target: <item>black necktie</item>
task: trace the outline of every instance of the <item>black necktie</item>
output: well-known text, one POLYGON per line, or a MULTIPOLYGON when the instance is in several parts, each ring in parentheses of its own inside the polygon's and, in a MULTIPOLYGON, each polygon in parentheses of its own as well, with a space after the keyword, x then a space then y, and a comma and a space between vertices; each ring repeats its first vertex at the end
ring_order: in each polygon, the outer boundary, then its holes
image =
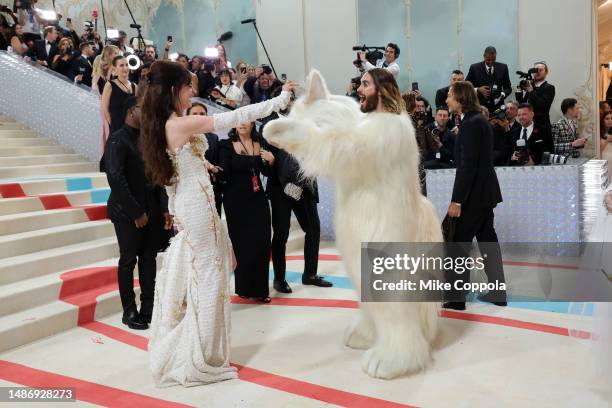
POLYGON ((522 139, 527 140, 528 134, 527 136, 528 131, 527 128, 523 128, 523 134, 522 139))
POLYGON ((492 75, 492 67, 488 67, 487 69, 489 77, 490 76, 492 75))

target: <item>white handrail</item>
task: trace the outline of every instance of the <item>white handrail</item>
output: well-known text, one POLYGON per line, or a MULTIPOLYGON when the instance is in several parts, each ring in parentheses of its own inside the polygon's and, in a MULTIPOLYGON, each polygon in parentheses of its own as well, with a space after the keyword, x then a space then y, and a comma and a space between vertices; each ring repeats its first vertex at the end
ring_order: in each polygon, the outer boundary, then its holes
POLYGON ((65 78, 49 70, 27 62, 15 55, 0 50, 0 112, 13 118, 18 122, 28 127, 41 136, 51 138, 93 161, 98 160, 101 155, 102 143, 102 127, 99 97, 89 88, 75 85, 65 78))

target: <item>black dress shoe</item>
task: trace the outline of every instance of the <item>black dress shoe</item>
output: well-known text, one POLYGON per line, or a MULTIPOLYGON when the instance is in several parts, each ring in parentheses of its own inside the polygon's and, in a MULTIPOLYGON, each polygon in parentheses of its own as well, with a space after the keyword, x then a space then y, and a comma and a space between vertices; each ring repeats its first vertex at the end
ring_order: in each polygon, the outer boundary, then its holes
POLYGON ((132 310, 124 313, 123 312, 122 323, 126 325, 130 328, 134 330, 145 330, 149 328, 148 324, 142 321, 136 310, 132 310))
POLYGON ((292 289, 291 288, 288 284, 286 280, 280 281, 276 281, 276 279, 273 283, 273 286, 276 291, 287 294, 292 293, 292 289))
POLYGON ((479 295, 478 298, 480 301, 494 304, 494 305, 503 307, 507 306, 506 294, 504 293, 493 293, 489 292, 489 293, 483 295, 479 295))
POLYGON ((152 319, 152 317, 151 315, 147 315, 139 314, 140 320, 143 323, 150 324, 152 319))
POLYGON ((329 281, 325 280, 325 279, 318 275, 314 275, 316 276, 308 277, 302 277, 302 284, 307 285, 312 285, 322 287, 331 287, 334 285, 329 281))
POLYGON ((443 304, 443 308, 448 309, 456 310, 460 310, 461 311, 466 310, 466 306, 465 302, 446 302, 443 304))

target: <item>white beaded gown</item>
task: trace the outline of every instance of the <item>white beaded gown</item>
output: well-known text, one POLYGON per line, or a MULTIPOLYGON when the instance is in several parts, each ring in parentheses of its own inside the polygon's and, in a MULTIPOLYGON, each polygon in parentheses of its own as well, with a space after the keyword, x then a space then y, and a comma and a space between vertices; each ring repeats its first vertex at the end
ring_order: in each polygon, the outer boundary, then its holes
MULTIPOLYGON (((204 154, 208 146, 205 135, 197 135, 171 156, 176 170, 176 180, 172 186, 168 186, 169 208, 179 232, 172 240, 164 258, 162 269, 157 273, 149 349, 150 366, 156 386, 163 387, 175 385, 193 386, 237 378, 236 369, 229 364, 231 326, 230 319, 231 308, 229 287, 232 270, 231 245, 227 229, 216 212, 213 190, 205 164, 204 154)), ((285 107, 289 101, 290 93, 284 91, 279 97, 231 112, 214 115, 216 130, 230 128, 268 115, 285 107)))

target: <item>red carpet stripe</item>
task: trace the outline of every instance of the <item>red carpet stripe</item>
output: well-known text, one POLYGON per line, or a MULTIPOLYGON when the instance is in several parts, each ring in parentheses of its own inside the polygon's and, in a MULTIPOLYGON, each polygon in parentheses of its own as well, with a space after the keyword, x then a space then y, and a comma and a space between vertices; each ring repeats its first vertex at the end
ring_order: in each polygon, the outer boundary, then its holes
POLYGON ((0 195, 4 198, 8 198, 27 197, 24 191, 19 183, 2 183, 0 186, 0 195))
POLYGON ((67 208, 72 206, 65 194, 55 194, 53 195, 42 195, 38 197, 41 202, 46 210, 54 209, 67 208))
POLYGON ((328 403, 346 407, 359 408, 382 407, 380 408, 411 407, 410 405, 401 404, 331 388, 305 382, 238 365, 232 363, 239 371, 239 376, 241 380, 251 382, 263 386, 294 394, 328 403))
MULTIPOLYGON (((353 300, 327 299, 294 298, 280 297, 273 298, 271 303, 262 305, 283 306, 319 307, 336 308, 358 308, 358 302, 353 300)), ((232 296, 232 303, 237 304, 260 304, 258 302, 247 299, 243 299, 237 296, 232 296)))
MULTIPOLYGON (((158 408, 178 408, 191 406, 155 398, 75 378, 32 368, 27 366, 7 361, 0 360, 0 379, 29 387, 40 388, 75 388, 75 395, 77 400, 108 407, 127 408, 137 407, 158 408)), ((50 402, 49 406, 54 405, 50 402)))

